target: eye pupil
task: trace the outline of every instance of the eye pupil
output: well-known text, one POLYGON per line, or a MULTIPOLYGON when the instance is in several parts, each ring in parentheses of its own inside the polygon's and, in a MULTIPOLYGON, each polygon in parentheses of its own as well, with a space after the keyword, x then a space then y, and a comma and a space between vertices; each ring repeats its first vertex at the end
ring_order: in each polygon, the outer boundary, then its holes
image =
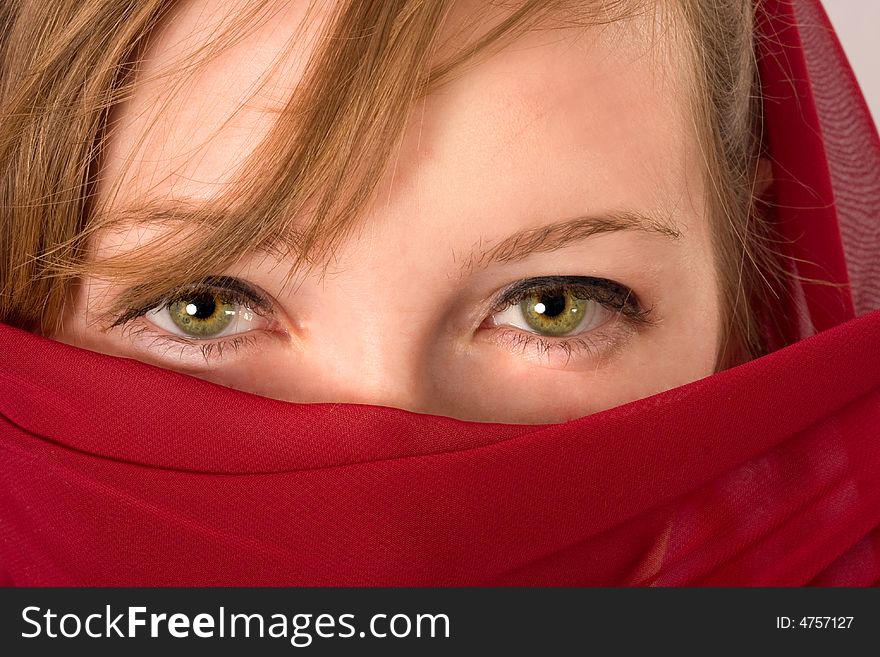
POLYGON ((204 293, 193 296, 186 301, 190 302, 186 304, 185 309, 186 314, 196 319, 206 319, 212 316, 216 312, 217 306, 215 295, 204 293))
POLYGON ((567 304, 567 300, 565 295, 561 293, 554 293, 541 295, 539 302, 535 304, 534 308, 536 312, 547 317, 556 317, 565 311, 567 304))
POLYGON ((236 313, 236 306, 225 299, 222 295, 209 292, 194 292, 173 300, 167 307, 170 316, 175 325, 187 334, 196 337, 213 337, 223 332, 231 322, 236 313))
POLYGON ((588 301, 579 298, 569 290, 563 289, 538 291, 527 296, 520 304, 521 311, 529 327, 542 335, 555 336, 567 335, 577 329, 583 320, 588 301))

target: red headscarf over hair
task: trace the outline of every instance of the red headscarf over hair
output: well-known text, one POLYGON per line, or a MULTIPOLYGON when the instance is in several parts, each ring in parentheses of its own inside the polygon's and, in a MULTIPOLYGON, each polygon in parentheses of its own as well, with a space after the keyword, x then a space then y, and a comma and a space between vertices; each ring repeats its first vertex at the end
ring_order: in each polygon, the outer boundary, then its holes
POLYGON ((764 0, 758 12, 767 155, 773 161, 775 218, 796 275, 838 284, 792 283, 793 302, 779 307, 788 346, 739 367, 652 397, 557 426, 483 425, 380 407, 345 404, 298 405, 262 398, 130 360, 84 351, 8 327, 0 327, 0 577, 20 585, 517 585, 718 584, 730 585, 871 584, 880 581, 880 317, 880 142, 861 95, 822 8, 813 0, 764 0))

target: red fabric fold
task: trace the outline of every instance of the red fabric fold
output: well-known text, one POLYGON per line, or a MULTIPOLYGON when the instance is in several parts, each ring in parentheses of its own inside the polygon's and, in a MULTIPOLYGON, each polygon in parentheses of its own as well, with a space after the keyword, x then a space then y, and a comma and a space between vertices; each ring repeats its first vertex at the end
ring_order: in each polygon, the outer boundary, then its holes
POLYGON ((880 438, 880 141, 822 8, 812 0, 759 2, 759 60, 765 103, 764 135, 775 178, 772 196, 783 249, 792 270, 791 300, 780 300, 781 348, 766 356, 674 390, 563 424, 535 426, 472 423, 379 407, 348 404, 288 404, 228 389, 139 362, 88 352, 0 325, 0 584, 37 585, 867 585, 880 581, 880 438))
POLYGON ((137 425, 179 381, 176 373, 69 347, 5 327, 0 333, 4 359, 2 456, 3 559, 17 584, 315 584, 331 585, 422 584, 796 584, 810 582, 880 524, 880 424, 880 313, 873 313, 723 373, 653 397, 564 424, 535 427, 467 423, 444 419, 433 444, 425 444, 425 428, 442 419, 375 407, 345 408, 369 414, 331 424, 340 406, 282 404, 189 378, 188 414, 154 418, 180 427, 159 440, 137 425), (123 416, 105 419, 87 444, 64 428, 79 422, 82 408, 57 406, 48 421, 42 403, 23 404, 27 391, 45 385, 45 372, 25 360, 12 367, 10 354, 25 352, 47 364, 74 357, 81 380, 94 383, 93 373, 117 368, 129 375, 107 383, 114 395, 132 399, 123 416), (202 463, 209 467, 237 434, 235 421, 214 446, 217 407, 238 419, 275 404, 268 424, 255 415, 254 427, 287 427, 267 459, 247 436, 235 468, 199 470, 181 457, 206 453, 202 463), (358 458, 329 465, 326 446, 347 439, 363 417, 381 431, 361 432, 358 458), (322 423, 321 441, 309 438, 322 423))

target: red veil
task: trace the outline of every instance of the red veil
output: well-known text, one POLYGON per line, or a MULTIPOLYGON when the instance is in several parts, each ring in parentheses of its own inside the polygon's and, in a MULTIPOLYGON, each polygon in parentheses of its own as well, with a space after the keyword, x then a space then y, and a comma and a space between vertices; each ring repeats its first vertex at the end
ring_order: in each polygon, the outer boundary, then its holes
POLYGON ((792 303, 780 300, 781 348, 752 362, 656 396, 556 426, 482 425, 379 407, 345 404, 297 405, 254 396, 137 362, 84 351, 8 327, 0 327, 0 577, 20 585, 731 585, 872 584, 880 581, 880 347, 880 141, 851 71, 819 4, 811 0, 764 0, 759 11, 761 75, 765 99, 765 143, 774 166, 776 221, 795 274, 836 284, 792 283, 792 303))

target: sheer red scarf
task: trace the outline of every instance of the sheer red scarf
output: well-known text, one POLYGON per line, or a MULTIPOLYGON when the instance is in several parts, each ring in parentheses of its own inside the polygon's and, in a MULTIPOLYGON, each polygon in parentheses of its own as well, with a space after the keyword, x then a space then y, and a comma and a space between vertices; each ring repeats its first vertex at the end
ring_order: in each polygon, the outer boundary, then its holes
POLYGON ((838 284, 799 283, 779 315, 785 322, 778 340, 790 344, 752 362, 656 396, 560 425, 534 426, 476 424, 379 407, 344 404, 296 405, 250 395, 144 364, 77 349, 0 325, 0 577, 19 585, 620 585, 727 585, 874 584, 880 577, 880 311, 880 140, 822 8, 815 1, 765 0, 759 13, 761 73, 765 99, 766 151, 774 163, 776 220, 797 275, 838 284))

